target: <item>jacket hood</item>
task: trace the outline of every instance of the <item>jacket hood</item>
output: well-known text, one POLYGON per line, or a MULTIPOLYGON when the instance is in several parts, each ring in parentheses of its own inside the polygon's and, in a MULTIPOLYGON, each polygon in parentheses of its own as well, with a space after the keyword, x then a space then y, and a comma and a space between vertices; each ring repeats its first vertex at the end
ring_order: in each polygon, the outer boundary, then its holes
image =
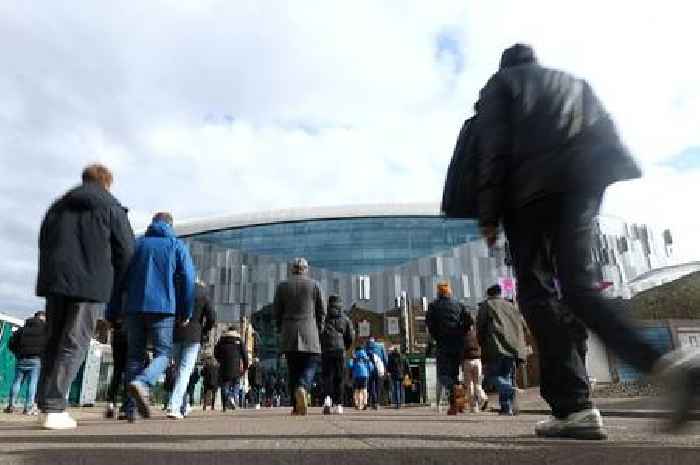
POLYGON ((87 183, 78 186, 66 193, 61 201, 71 208, 79 210, 92 210, 92 209, 108 207, 118 203, 114 197, 106 190, 97 184, 93 183, 87 183))
POLYGON ((367 354, 365 350, 360 348, 355 351, 355 357, 358 358, 362 359, 363 358, 368 358, 367 354))
POLYGON ((175 237, 175 233, 172 227, 168 223, 160 221, 156 221, 150 224, 145 235, 149 237, 175 237))
POLYGON ((538 62, 534 50, 531 46, 525 44, 517 43, 503 52, 500 62, 499 70, 524 64, 537 64, 538 62))

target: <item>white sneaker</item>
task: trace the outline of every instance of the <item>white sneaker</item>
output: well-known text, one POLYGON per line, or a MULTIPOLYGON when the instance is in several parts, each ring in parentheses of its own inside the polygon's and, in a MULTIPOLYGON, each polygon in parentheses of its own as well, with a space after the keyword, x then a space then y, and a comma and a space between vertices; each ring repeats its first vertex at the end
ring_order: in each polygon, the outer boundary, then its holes
POLYGON ((184 416, 186 417, 190 415, 193 409, 192 408, 189 404, 188 404, 185 409, 185 411, 184 416))
POLYGON ((77 422, 71 417, 69 413, 64 411, 64 412, 49 413, 44 417, 44 421, 42 423, 42 427, 45 429, 54 430, 75 429, 77 426, 77 422))
POLYGON ((180 420, 184 418, 184 417, 180 412, 168 411, 167 416, 167 417, 171 419, 175 419, 180 420))
POLYGON ((343 406, 341 405, 337 405, 336 408, 336 412, 338 415, 342 415, 343 413, 343 406))
POLYGON ((536 435, 542 437, 554 437, 578 439, 591 439, 598 440, 607 438, 607 434, 604 428, 601 414, 598 409, 588 409, 574 413, 563 419, 559 419, 554 417, 538 422, 535 428, 536 435))
POLYGON ((261 408, 261 404, 257 403, 256 405, 255 403, 255 410, 260 410, 261 408))

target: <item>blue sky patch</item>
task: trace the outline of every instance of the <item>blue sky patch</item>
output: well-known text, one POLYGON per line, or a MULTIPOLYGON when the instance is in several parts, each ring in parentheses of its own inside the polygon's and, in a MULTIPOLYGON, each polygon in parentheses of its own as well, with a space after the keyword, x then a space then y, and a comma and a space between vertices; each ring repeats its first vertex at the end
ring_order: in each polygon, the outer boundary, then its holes
POLYGON ((671 167, 680 171, 687 170, 694 170, 700 168, 700 146, 692 146, 686 148, 677 155, 673 157, 669 160, 663 163, 663 165, 671 167))
POLYGON ((436 39, 436 60, 443 60, 446 56, 450 58, 454 64, 453 72, 458 75, 464 69, 465 61, 463 50, 463 46, 459 37, 452 31, 448 31, 447 30, 439 33, 436 39))

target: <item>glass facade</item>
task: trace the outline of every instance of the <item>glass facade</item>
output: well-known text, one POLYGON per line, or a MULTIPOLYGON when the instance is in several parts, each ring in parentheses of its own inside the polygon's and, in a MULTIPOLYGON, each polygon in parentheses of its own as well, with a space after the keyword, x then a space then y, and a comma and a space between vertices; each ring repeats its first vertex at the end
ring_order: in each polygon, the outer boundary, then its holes
POLYGON ((456 247, 478 237, 478 228, 475 221, 447 219, 436 217, 392 217, 388 218, 364 218, 308 221, 272 224, 217 231, 197 236, 197 240, 224 248, 238 250, 250 254, 273 257, 282 261, 288 261, 295 257, 303 256, 315 267, 346 273, 364 273, 377 272, 456 247))

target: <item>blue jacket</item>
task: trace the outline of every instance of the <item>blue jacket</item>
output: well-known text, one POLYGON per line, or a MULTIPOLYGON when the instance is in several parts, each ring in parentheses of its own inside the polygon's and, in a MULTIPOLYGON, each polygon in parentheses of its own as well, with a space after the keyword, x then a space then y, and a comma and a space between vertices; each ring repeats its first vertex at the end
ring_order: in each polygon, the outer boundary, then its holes
POLYGON ((370 361, 364 349, 358 348, 355 352, 354 358, 349 361, 350 367, 352 371, 352 376, 353 380, 362 379, 367 379, 370 375, 373 370, 373 366, 370 361))
POLYGON ((138 239, 135 252, 129 266, 127 277, 127 293, 125 314, 150 313, 176 315, 183 319, 189 319, 193 311, 195 292, 195 269, 189 252, 184 243, 177 238, 171 226, 164 222, 153 222, 148 228, 145 235, 138 239))
POLYGON ((383 346, 375 341, 368 341, 365 348, 367 355, 370 359, 372 354, 376 354, 382 361, 384 366, 386 367, 388 363, 388 359, 385 351, 383 346))

